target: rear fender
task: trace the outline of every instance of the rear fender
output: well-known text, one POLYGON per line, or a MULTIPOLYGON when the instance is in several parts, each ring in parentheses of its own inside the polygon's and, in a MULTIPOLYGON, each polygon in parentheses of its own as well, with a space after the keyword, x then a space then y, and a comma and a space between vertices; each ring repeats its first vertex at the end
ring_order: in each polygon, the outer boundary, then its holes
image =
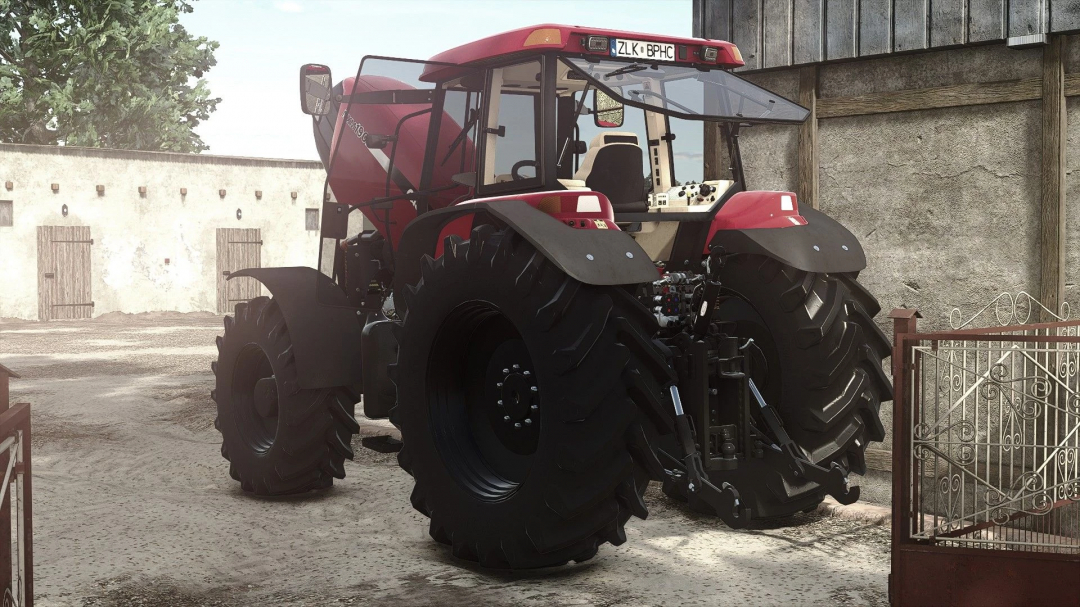
POLYGON ((272 294, 283 315, 290 335, 297 374, 297 383, 301 389, 314 389, 347 386, 358 396, 360 392, 356 389, 362 381, 361 366, 361 323, 363 319, 349 303, 344 293, 327 277, 313 268, 305 267, 282 267, 245 269, 233 273, 227 278, 250 277, 262 283, 272 294), (319 304, 317 300, 317 288, 324 301, 334 305, 319 304))
POLYGON ((467 227, 487 223, 507 226, 522 236, 559 269, 580 282, 592 285, 623 285, 650 282, 659 278, 656 267, 639 245, 627 233, 614 229, 574 229, 561 221, 521 200, 499 200, 486 202, 472 202, 427 213, 416 219, 406 228, 397 253, 394 289, 396 302, 402 302, 400 295, 405 286, 418 284, 421 276, 420 261, 424 255, 436 257, 441 250, 440 236, 448 225, 454 222, 454 232, 459 234, 467 227), (474 216, 471 223, 461 219, 469 214, 474 216))
POLYGON ((707 254, 712 245, 720 245, 729 253, 755 254, 767 256, 800 270, 811 272, 834 273, 858 272, 866 267, 865 253, 856 237, 839 222, 812 208, 799 208, 794 194, 790 192, 764 192, 754 191, 735 194, 717 213, 712 222, 703 254, 707 254))

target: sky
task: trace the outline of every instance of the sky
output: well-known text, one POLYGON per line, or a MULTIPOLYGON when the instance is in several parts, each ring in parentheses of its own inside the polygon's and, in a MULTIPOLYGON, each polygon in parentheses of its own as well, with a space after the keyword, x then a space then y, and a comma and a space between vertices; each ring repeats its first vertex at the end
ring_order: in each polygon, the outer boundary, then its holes
POLYGON ((212 96, 222 98, 215 113, 196 129, 209 148, 208 154, 318 160, 311 132, 311 119, 299 110, 298 69, 303 63, 322 63, 331 67, 335 81, 354 75, 362 57, 372 55, 426 59, 446 49, 493 34, 535 24, 556 23, 684 36, 691 36, 692 8, 690 0, 219 0, 197 0, 192 13, 181 16, 181 22, 193 35, 204 36, 221 43, 215 54, 217 65, 205 74, 212 96))

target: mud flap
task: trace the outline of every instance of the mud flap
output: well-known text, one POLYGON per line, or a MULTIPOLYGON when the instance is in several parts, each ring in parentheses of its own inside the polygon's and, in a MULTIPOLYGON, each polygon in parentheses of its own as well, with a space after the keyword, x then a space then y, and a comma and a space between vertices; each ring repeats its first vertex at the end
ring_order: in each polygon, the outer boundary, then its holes
POLYGON ((803 206, 798 211, 809 222, 804 226, 793 226, 782 228, 764 228, 737 230, 723 230, 716 232, 708 246, 720 245, 728 253, 742 253, 768 256, 797 269, 809 272, 836 273, 858 272, 866 268, 866 259, 863 249, 855 236, 840 223, 819 211, 803 206))
POLYGON ((488 203, 482 202, 463 204, 427 213, 410 223, 403 235, 396 258, 396 272, 394 285, 395 301, 403 301, 399 296, 405 285, 415 285, 420 281, 422 255, 435 256, 437 240, 442 228, 449 222, 465 214, 482 214, 488 223, 505 224, 519 234, 564 273, 584 284, 597 285, 621 285, 647 283, 658 279, 656 267, 648 255, 629 234, 618 230, 576 230, 523 201, 515 199, 488 203))
POLYGON ((269 290, 284 316, 292 342, 292 349, 295 356, 298 386, 303 389, 349 387, 357 398, 360 393, 357 388, 362 381, 361 352, 361 316, 351 307, 344 293, 326 276, 311 267, 283 267, 246 269, 232 273, 228 279, 247 276, 258 280, 269 290), (326 301, 335 305, 320 304, 316 293, 326 301))

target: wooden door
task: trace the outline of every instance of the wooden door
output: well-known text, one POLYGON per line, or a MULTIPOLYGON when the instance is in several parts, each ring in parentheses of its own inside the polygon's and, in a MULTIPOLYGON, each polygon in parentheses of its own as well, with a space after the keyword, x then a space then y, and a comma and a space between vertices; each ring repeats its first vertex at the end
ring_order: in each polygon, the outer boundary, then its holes
POLYGON ((92 317, 93 305, 91 288, 91 247, 93 243, 90 228, 86 226, 38 226, 38 272, 39 320, 79 319, 92 317))
POLYGON ((226 280, 230 273, 244 269, 261 267, 261 229, 218 228, 216 232, 217 248, 217 300, 219 313, 231 313, 236 303, 249 300, 261 294, 261 285, 255 279, 248 277, 226 280))

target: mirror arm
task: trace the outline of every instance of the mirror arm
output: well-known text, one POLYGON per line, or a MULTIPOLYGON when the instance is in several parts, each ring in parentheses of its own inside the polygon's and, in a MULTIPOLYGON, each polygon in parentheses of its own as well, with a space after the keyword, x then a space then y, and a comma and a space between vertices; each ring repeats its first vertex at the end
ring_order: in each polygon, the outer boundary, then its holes
MULTIPOLYGON (((582 91, 582 97, 575 112, 575 128, 576 126, 576 117, 581 115, 581 111, 584 106, 587 95, 592 85, 592 82, 586 82, 586 84, 582 91)), ((563 160, 569 148, 570 142, 570 138, 568 137, 563 146, 556 164, 556 169, 560 168, 563 160)))

